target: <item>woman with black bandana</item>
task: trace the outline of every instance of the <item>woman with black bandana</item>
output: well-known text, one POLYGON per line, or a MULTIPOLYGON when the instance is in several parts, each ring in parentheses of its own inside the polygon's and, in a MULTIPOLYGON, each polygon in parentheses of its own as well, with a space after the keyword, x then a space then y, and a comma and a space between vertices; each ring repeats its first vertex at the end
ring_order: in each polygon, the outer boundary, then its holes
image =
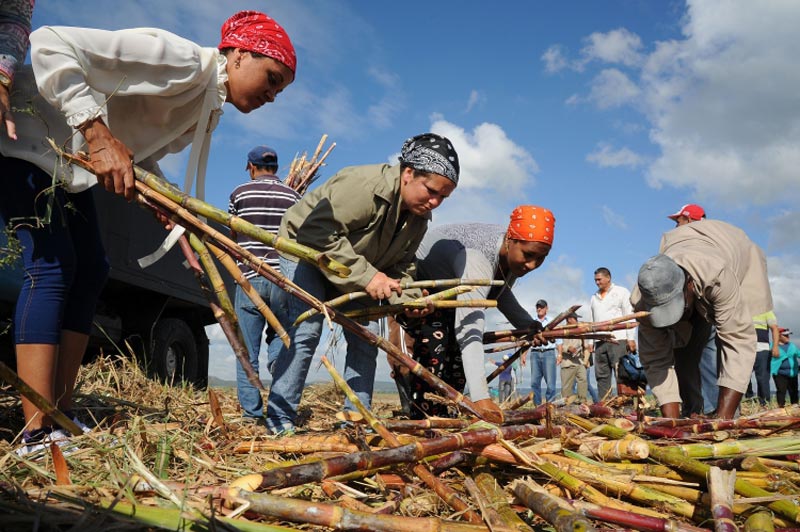
MULTIPOLYGON (((427 229, 431 212, 455 190, 459 174, 458 157, 449 140, 439 135, 428 133, 408 139, 402 147, 399 165, 382 164, 344 168, 320 187, 307 193, 301 201, 287 211, 282 221, 278 236, 291 239, 323 252, 351 269, 351 276, 340 278, 287 256, 281 256, 281 272, 319 300, 328 300, 348 292, 365 291, 375 300, 387 300, 390 304, 408 301, 423 296, 419 290, 401 290, 401 282, 413 280, 416 251, 427 229)), ((324 316, 319 314, 290 329, 291 348, 283 348, 270 369, 273 379, 268 401, 267 422, 269 429, 276 433, 293 430, 305 380, 322 331, 324 316)), ((344 378, 365 406, 370 407, 378 349, 346 330, 347 354, 344 378)), ((309 306, 290 296, 288 306, 290 323, 307 310, 309 306)), ((378 332, 377 320, 364 324, 374 333, 378 332)), ((410 317, 425 315, 425 310, 409 312, 410 317)), ((353 410, 354 406, 347 401, 344 410, 353 410)))

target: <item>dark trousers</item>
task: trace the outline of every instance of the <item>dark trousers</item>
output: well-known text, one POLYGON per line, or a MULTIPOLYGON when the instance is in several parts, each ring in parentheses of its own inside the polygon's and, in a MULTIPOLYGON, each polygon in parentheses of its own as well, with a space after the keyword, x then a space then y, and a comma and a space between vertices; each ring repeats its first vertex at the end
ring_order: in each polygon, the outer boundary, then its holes
POLYGON ((690 319, 692 330, 689 342, 683 347, 674 350, 675 370, 679 385, 679 391, 682 402, 682 415, 687 418, 693 414, 702 414, 704 403, 703 399, 700 366, 700 362, 703 351, 708 341, 712 325, 695 311, 690 319))
POLYGON ((617 364, 619 360, 626 352, 626 342, 621 340, 617 343, 609 342, 598 342, 595 347, 594 354, 594 362, 599 400, 606 400, 615 394, 611 392, 612 377, 615 373, 617 364))
POLYGON ((773 375, 773 379, 776 387, 776 398, 779 407, 784 407, 786 392, 788 391, 791 404, 798 404, 798 377, 796 376, 791 377, 784 375, 773 375))
POLYGON ((753 371, 756 377, 757 393, 760 405, 765 406, 769 403, 771 394, 770 385, 770 377, 771 353, 769 350, 757 351, 753 371))

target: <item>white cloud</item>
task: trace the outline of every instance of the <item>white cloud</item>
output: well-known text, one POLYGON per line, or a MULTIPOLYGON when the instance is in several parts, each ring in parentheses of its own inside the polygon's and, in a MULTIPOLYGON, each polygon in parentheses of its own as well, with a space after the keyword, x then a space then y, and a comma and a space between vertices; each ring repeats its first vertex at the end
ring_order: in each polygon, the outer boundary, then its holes
POLYGON ((800 254, 782 257, 768 256, 768 271, 775 312, 780 326, 790 328, 796 335, 800 335, 800 307, 797 303, 797 295, 800 291, 800 254))
POLYGON ((796 53, 800 40, 796 29, 800 23, 800 4, 793 2, 730 2, 724 10, 708 2, 692 1, 685 19, 684 39, 661 44, 647 61, 642 77, 647 113, 653 124, 652 139, 663 151, 649 171, 650 183, 656 186, 669 185, 694 189, 698 195, 724 201, 763 204, 775 201, 796 202, 800 197, 800 181, 797 170, 800 164, 800 113, 796 88, 800 83, 800 71, 796 67, 796 53))
POLYGON ((607 63, 621 64, 627 66, 634 66, 640 64, 644 58, 641 53, 642 43, 640 37, 624 28, 620 28, 606 33, 595 32, 586 38, 587 45, 580 51, 585 61, 597 60, 607 63))
POLYGON ((601 206, 601 213, 604 220, 609 226, 620 229, 627 229, 627 224, 623 216, 612 209, 606 205, 601 206))
POLYGON ((639 96, 641 92, 638 86, 624 73, 617 69, 603 69, 592 81, 588 100, 593 102, 598 108, 603 109, 617 107, 631 103, 639 96))
POLYGON ((499 124, 483 123, 475 127, 471 133, 435 114, 432 118, 431 131, 449 138, 458 152, 461 171, 458 189, 493 189, 497 194, 508 195, 516 193, 524 186, 531 186, 534 182, 534 175, 539 169, 537 163, 529 152, 509 138, 499 124))
POLYGON ((465 111, 465 113, 468 113, 475 108, 478 104, 482 104, 486 102, 486 97, 482 93, 478 91, 473 89, 470 94, 465 111))
POLYGON ((635 168, 643 164, 644 158, 626 147, 615 150, 609 143, 599 143, 595 151, 587 155, 586 160, 593 163, 602 168, 613 167, 624 167, 635 168))
POLYGON ((566 56, 564 48, 560 45, 552 45, 542 54, 541 59, 545 64, 545 72, 550 74, 558 72, 569 66, 569 63, 566 56))

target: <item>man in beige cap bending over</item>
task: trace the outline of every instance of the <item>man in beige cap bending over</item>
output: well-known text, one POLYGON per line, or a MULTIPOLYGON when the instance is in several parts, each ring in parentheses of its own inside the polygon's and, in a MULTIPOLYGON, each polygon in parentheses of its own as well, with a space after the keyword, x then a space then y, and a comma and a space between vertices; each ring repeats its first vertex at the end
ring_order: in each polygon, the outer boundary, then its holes
POLYGON ((650 316, 641 320, 639 331, 640 357, 653 392, 661 407, 662 416, 676 418, 681 414, 681 397, 688 388, 700 389, 699 361, 712 324, 716 327, 721 346, 717 414, 721 418, 732 418, 747 387, 755 358, 756 336, 751 317, 773 308, 764 253, 743 231, 727 223, 715 219, 679 226, 663 235, 658 254, 650 259, 640 268, 637 285, 632 292, 631 303, 636 311, 650 311, 650 316))

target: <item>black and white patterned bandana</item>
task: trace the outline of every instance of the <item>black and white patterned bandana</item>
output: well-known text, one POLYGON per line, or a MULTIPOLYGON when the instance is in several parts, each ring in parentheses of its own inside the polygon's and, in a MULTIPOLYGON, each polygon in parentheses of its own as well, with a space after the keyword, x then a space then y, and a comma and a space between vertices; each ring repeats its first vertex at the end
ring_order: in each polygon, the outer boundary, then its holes
POLYGON ((456 184, 458 183, 460 166, 458 156, 451 143, 447 138, 433 133, 424 133, 408 139, 403 145, 399 159, 401 163, 405 164, 418 171, 442 175, 456 184))

